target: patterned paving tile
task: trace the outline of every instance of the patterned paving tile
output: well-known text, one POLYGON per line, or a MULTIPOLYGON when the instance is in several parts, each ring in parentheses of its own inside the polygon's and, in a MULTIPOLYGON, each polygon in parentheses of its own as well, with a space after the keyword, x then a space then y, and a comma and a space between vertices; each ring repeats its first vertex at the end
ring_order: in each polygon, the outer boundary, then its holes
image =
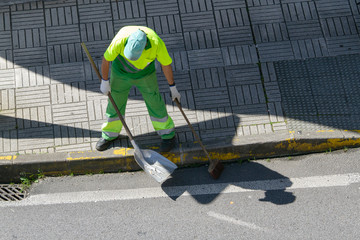
POLYGON ((213 10, 212 3, 212 1, 210 0, 180 0, 178 1, 180 12, 183 13, 199 12, 203 11, 209 11, 213 10))
POLYGON ((17 88, 33 86, 31 87, 41 86, 50 84, 50 76, 49 67, 45 65, 46 66, 40 66, 24 68, 19 68, 15 69, 15 78, 16 86, 17 88))
POLYGON ((195 99, 196 109, 213 109, 221 107, 228 107, 230 102, 228 97, 227 90, 225 87, 217 87, 219 88, 214 88, 204 89, 194 90, 194 97, 195 99))
POLYGON ((134 18, 144 18, 146 15, 145 8, 145 4, 143 0, 128 0, 126 1, 113 1, 111 2, 112 14, 114 20, 134 18))
POLYGON ((5 89, 14 88, 15 86, 15 73, 14 69, 11 69, 7 70, 0 70, 0 89, 5 89))
POLYGON ((244 45, 242 46, 233 46, 225 48, 221 48, 222 53, 225 66, 244 64, 258 63, 258 57, 256 49, 254 45, 244 45))
POLYGON ((47 45, 46 40, 46 33, 44 28, 31 28, 33 29, 28 29, 16 30, 12 31, 12 39, 13 47, 14 49, 18 49, 31 48, 44 47, 47 45))
POLYGON ((181 34, 182 32, 182 27, 180 19, 180 15, 176 15, 156 16, 147 18, 147 24, 143 24, 153 29, 156 33, 160 35, 165 34, 170 34, 177 33, 181 34))
POLYGON ((314 1, 306 1, 298 0, 300 1, 295 0, 297 1, 282 1, 282 7, 284 14, 285 21, 289 22, 292 21, 297 21, 314 20, 318 19, 318 15, 315 3, 314 1))
POLYGON ((235 125, 238 126, 245 126, 257 124, 268 124, 270 123, 270 119, 268 114, 268 110, 266 104, 254 104, 250 105, 246 105, 233 107, 233 113, 238 117, 235 121, 235 125))
POLYGON ((48 61, 50 65, 54 65, 58 64, 74 62, 80 62, 84 60, 81 47, 82 46, 78 43, 69 43, 71 44, 52 45, 47 47, 48 55, 48 61))
POLYGON ((206 49, 211 48, 216 48, 220 47, 220 44, 218 34, 216 30, 205 30, 201 31, 187 32, 184 33, 185 49, 188 50, 206 49))
POLYGON ((37 87, 32 87, 16 88, 15 95, 16 93, 16 107, 19 108, 23 108, 43 106, 47 106, 51 104, 50 99, 50 95, 49 86, 35 86, 37 87))
POLYGON ((319 17, 321 18, 336 17, 347 16, 351 15, 351 11, 350 6, 348 1, 342 1, 342 2, 335 0, 317 0, 315 2, 319 17))
POLYGON ((206 68, 213 67, 220 67, 224 65, 223 63, 223 59, 221 57, 221 50, 218 48, 214 48, 212 49, 200 50, 196 50, 188 51, 188 53, 189 65, 190 69, 206 68))
POLYGON ((18 150, 21 151, 38 149, 52 147, 54 146, 54 135, 53 128, 51 127, 40 127, 38 128, 22 129, 18 130, 18 150), (34 141, 35 138, 38 141, 34 141))
POLYGON ((89 144, 90 140, 90 136, 89 125, 87 122, 77 122, 79 123, 75 123, 63 125, 55 125, 54 128, 55 146, 57 146, 57 148, 61 148, 69 150, 69 148, 74 149, 74 146, 71 146, 72 145, 79 144, 81 147, 88 146, 85 150, 89 150, 91 149, 89 144), (66 147, 61 147, 65 145, 66 147))
POLYGON ((81 4, 79 3, 78 7, 79 17, 79 23, 87 23, 98 22, 99 20, 104 21, 110 21, 112 20, 111 9, 110 4, 97 3, 89 4, 85 4, 87 3, 81 4))
MULTIPOLYGON (((200 135, 205 139, 250 135, 297 129, 325 129, 358 127, 356 117, 360 116, 359 80, 360 42, 360 8, 355 1, 319 0, 80 0, 51 0, 0 6, 0 152, 32 153, 92 149, 100 134, 101 125, 105 119, 106 97, 100 93, 98 80, 79 44, 84 41, 99 68, 106 48, 120 28, 127 25, 145 25, 153 28, 164 41, 173 60, 172 66, 176 83, 183 97, 182 102, 200 135), (30 139, 42 140, 43 145, 28 143, 30 139)), ((134 87, 131 91, 127 112, 127 121, 142 143, 150 142, 159 143, 159 137, 155 134, 140 92, 134 87)), ((178 138, 182 141, 194 141, 193 137, 171 99, 167 82, 162 72, 160 64, 156 62, 156 70, 161 94, 166 102, 169 113, 177 124, 178 138)), ((125 137, 114 145, 130 145, 125 137)))
POLYGON ((281 5, 279 4, 274 4, 272 5, 265 5, 249 7, 249 13, 252 24, 257 24, 276 23, 282 22, 284 21, 284 17, 282 13, 281 5))
POLYGON ((214 10, 219 10, 235 8, 245 8, 246 6, 246 1, 244 0, 213 0, 214 10))
POLYGON ((9 31, 11 29, 10 18, 10 12, 8 7, 0 7, 0 31, 9 31))
POLYGON ((20 30, 32 28, 45 28, 44 13, 42 9, 37 9, 35 10, 34 10, 12 11, 11 16, 11 25, 13 30, 20 30))
POLYGON ((78 10, 76 6, 76 2, 72 1, 64 2, 63 0, 63 4, 59 4, 60 3, 58 2, 51 2, 47 1, 46 3, 45 1, 45 24, 47 27, 54 26, 60 26, 78 24, 79 22, 78 10), (58 4, 50 4, 52 3, 58 3, 58 4))
POLYGON ((18 66, 25 67, 42 66, 48 64, 47 51, 46 47, 34 47, 32 48, 14 49, 13 53, 14 57, 14 64, 18 66))
POLYGON ((52 117, 51 106, 30 107, 29 105, 29 107, 18 109, 16 111, 16 120, 18 129, 35 128, 39 127, 50 126, 52 123, 52 117))
POLYGON ((2 50, 4 51, 0 51, 0 69, 10 69, 14 68, 13 57, 13 51, 11 50, 2 50))
POLYGON ((327 43, 330 56, 334 56, 348 54, 360 53, 360 40, 358 35, 352 35, 350 36, 344 36, 332 37, 327 39, 327 43))
POLYGON ((238 65, 226 67, 226 78, 228 86, 238 86, 250 84, 261 84, 261 78, 259 69, 257 65, 253 64, 249 64, 245 65, 238 65))
POLYGON ((74 103, 54 104, 52 105, 53 119, 53 123, 59 125, 69 124, 82 122, 86 122, 88 118, 88 115, 85 102, 76 102, 78 103, 74 103))
POLYGON ((353 16, 345 16, 341 17, 338 17, 321 19, 321 25, 324 32, 324 36, 327 37, 332 37, 348 35, 353 35, 358 33, 355 21, 354 20, 353 16))
POLYGON ((258 47, 260 59, 261 62, 269 62, 273 61, 290 60, 294 59, 294 55, 290 41, 283 41, 281 42, 276 42, 262 43, 258 44, 258 47))
POLYGON ((8 31, 1 30, 0 41, 0 46, 2 51, 4 50, 8 50, 12 49, 12 43, 11 45, 12 39, 11 33, 12 32, 8 31))
POLYGON ((196 13, 187 13, 181 14, 181 18, 182 22, 183 30, 185 32, 197 31, 202 30, 211 30, 216 28, 215 19, 213 13, 214 12, 208 11, 204 12, 196 13))
POLYGON ((83 65, 83 64, 79 62, 80 63, 66 63, 50 65, 50 69, 49 70, 50 72, 51 84, 63 83, 67 83, 68 84, 74 82, 81 82, 85 80, 83 65))
POLYGON ((178 1, 176 0, 146 0, 145 3, 146 12, 148 17, 164 15, 179 14, 179 10, 178 1), (166 11, 163 10, 166 9, 166 11))
POLYGON ((15 109, 15 89, 2 89, 4 90, 0 90, 0 111, 7 110, 15 109))
POLYGON ((171 52, 176 51, 184 51, 185 49, 185 44, 184 39, 182 33, 176 33, 172 34, 159 34, 159 35, 164 42, 166 42, 166 46, 167 50, 171 52))
POLYGON ((299 59, 314 58, 320 57, 329 56, 329 52, 327 46, 326 41, 323 37, 318 39, 313 39, 297 40, 291 41, 291 43, 294 54, 295 59, 299 59))
POLYGON ((247 11, 246 8, 232 8, 228 9, 217 10, 214 12, 218 29, 219 28, 235 27, 240 26, 248 26, 250 25, 249 16, 247 11))
POLYGON ((3 130, 5 131, 0 131, 0 152, 6 154, 15 154, 17 151, 18 153, 18 138, 17 131, 15 130, 3 130))
MULTIPOLYGON (((82 24, 80 24, 80 28, 81 40, 87 42, 94 41, 111 40, 114 36, 115 32, 114 30, 112 21, 102 21, 100 22, 94 22, 82 24)), ((75 42, 80 42, 79 39, 79 34, 72 35, 70 34, 64 36, 63 39, 68 41, 64 43, 75 42), (67 39, 66 40, 66 36, 69 38, 67 39)), ((59 34, 60 32, 61 34, 61 28, 55 28, 59 34)), ((70 31, 74 29, 70 29, 65 31, 68 33, 70 31)), ((73 28, 77 28, 77 26, 73 26, 73 28)), ((68 29, 72 26, 67 26, 68 29)), ((49 28, 53 31, 54 28, 49 28)), ((54 30, 52 33, 54 34, 54 30)))
POLYGON ((14 130, 16 127, 15 110, 13 109, 11 110, 3 110, 1 111, 0 120, 0 131, 9 130, 14 130))
MULTIPOLYGON (((174 73, 175 79, 176 85, 177 83, 177 89, 180 91, 192 90, 192 84, 190 78, 190 72, 188 71, 175 71, 174 73)), ((158 73, 157 75, 159 88, 160 92, 164 93, 168 93, 169 91, 169 86, 167 81, 163 73, 158 73)))
POLYGON ((291 22, 287 23, 287 27, 289 35, 290 40, 307 39, 317 38, 322 37, 322 32, 319 21, 317 20, 307 20, 309 21, 305 21, 291 22))
POLYGON ((219 36, 220 44, 223 47, 232 46, 245 45, 249 45, 253 43, 253 39, 252 32, 250 26, 245 26, 241 27, 232 27, 219 29, 218 32, 219 36))
POLYGON ((253 25, 253 29, 256 42, 256 43, 269 42, 280 41, 284 41, 289 40, 289 35, 287 27, 285 23, 269 23, 267 24, 261 24, 253 25))
MULTIPOLYGON (((47 41, 48 45, 54 45, 72 43, 79 43, 80 41, 80 35, 79 26, 77 25, 68 25, 64 26, 47 27, 46 34, 47 41)), ((85 40, 90 40, 88 39, 87 39, 85 40)))
POLYGON ((224 87, 227 85, 226 82, 227 77, 226 79, 224 68, 212 68, 208 69, 207 68, 203 69, 193 70, 190 72, 191 78, 191 84, 193 89, 200 89, 211 88, 224 87))
POLYGON ((231 97, 231 105, 234 106, 249 105, 254 104, 265 103, 266 101, 264 94, 264 90, 263 89, 262 84, 253 84, 251 85, 245 85, 237 86, 230 88, 229 89, 229 94, 231 97))

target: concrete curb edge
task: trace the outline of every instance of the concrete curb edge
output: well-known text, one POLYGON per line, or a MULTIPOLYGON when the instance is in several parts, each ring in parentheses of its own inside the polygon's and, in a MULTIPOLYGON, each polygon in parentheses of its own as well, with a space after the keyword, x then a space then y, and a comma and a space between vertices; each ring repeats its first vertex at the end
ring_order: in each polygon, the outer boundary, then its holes
MULTIPOLYGON (((225 139, 209 142, 203 142, 212 159, 218 159, 223 162, 232 162, 238 160, 247 160, 262 159, 285 156, 291 156, 319 152, 329 151, 347 148, 360 147, 360 131, 356 130, 352 131, 340 130, 334 131, 300 132, 283 132, 275 134, 269 134, 253 136, 239 137, 230 140, 225 139)), ((72 174, 77 175, 85 174, 108 173, 113 173, 125 171, 132 171, 141 170, 134 160, 132 148, 114 148, 103 152, 91 151, 60 153, 0 156, 0 183, 19 182, 21 176, 25 176, 40 173, 46 176, 59 176, 72 174)), ((178 165, 180 167, 195 164, 206 164, 208 160, 200 146, 196 142, 192 143, 179 144, 178 148, 171 152, 162 154, 167 158, 178 165)))

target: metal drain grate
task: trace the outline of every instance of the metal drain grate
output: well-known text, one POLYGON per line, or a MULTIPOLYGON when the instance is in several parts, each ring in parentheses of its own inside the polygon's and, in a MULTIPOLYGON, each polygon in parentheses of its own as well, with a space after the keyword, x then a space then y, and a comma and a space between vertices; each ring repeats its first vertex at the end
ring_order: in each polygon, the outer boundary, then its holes
POLYGON ((27 194, 28 193, 24 190, 22 190, 22 186, 20 185, 10 184, 6 184, 4 185, 0 185, 0 201, 19 201, 25 198, 27 194))

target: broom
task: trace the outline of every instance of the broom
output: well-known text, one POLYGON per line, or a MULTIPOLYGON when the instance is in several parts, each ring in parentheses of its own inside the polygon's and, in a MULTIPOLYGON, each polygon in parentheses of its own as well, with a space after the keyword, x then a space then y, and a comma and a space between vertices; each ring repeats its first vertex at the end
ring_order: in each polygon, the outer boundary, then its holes
POLYGON ((224 167, 221 162, 217 159, 215 160, 211 159, 210 155, 208 153, 199 137, 192 126, 184 112, 178 99, 175 99, 175 103, 176 103, 178 107, 185 119, 193 134, 199 143, 206 155, 209 160, 210 165, 209 163, 208 171, 210 174, 214 179, 218 179, 220 176, 224 168, 224 167))

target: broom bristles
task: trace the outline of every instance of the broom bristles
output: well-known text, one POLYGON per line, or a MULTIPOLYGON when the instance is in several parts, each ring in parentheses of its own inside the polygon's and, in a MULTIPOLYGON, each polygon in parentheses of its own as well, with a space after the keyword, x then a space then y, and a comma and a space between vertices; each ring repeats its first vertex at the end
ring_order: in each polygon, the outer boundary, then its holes
POLYGON ((217 162, 215 166, 213 166, 211 170, 209 167, 209 170, 208 170, 213 179, 218 179, 220 176, 224 168, 223 164, 221 162, 217 162))

